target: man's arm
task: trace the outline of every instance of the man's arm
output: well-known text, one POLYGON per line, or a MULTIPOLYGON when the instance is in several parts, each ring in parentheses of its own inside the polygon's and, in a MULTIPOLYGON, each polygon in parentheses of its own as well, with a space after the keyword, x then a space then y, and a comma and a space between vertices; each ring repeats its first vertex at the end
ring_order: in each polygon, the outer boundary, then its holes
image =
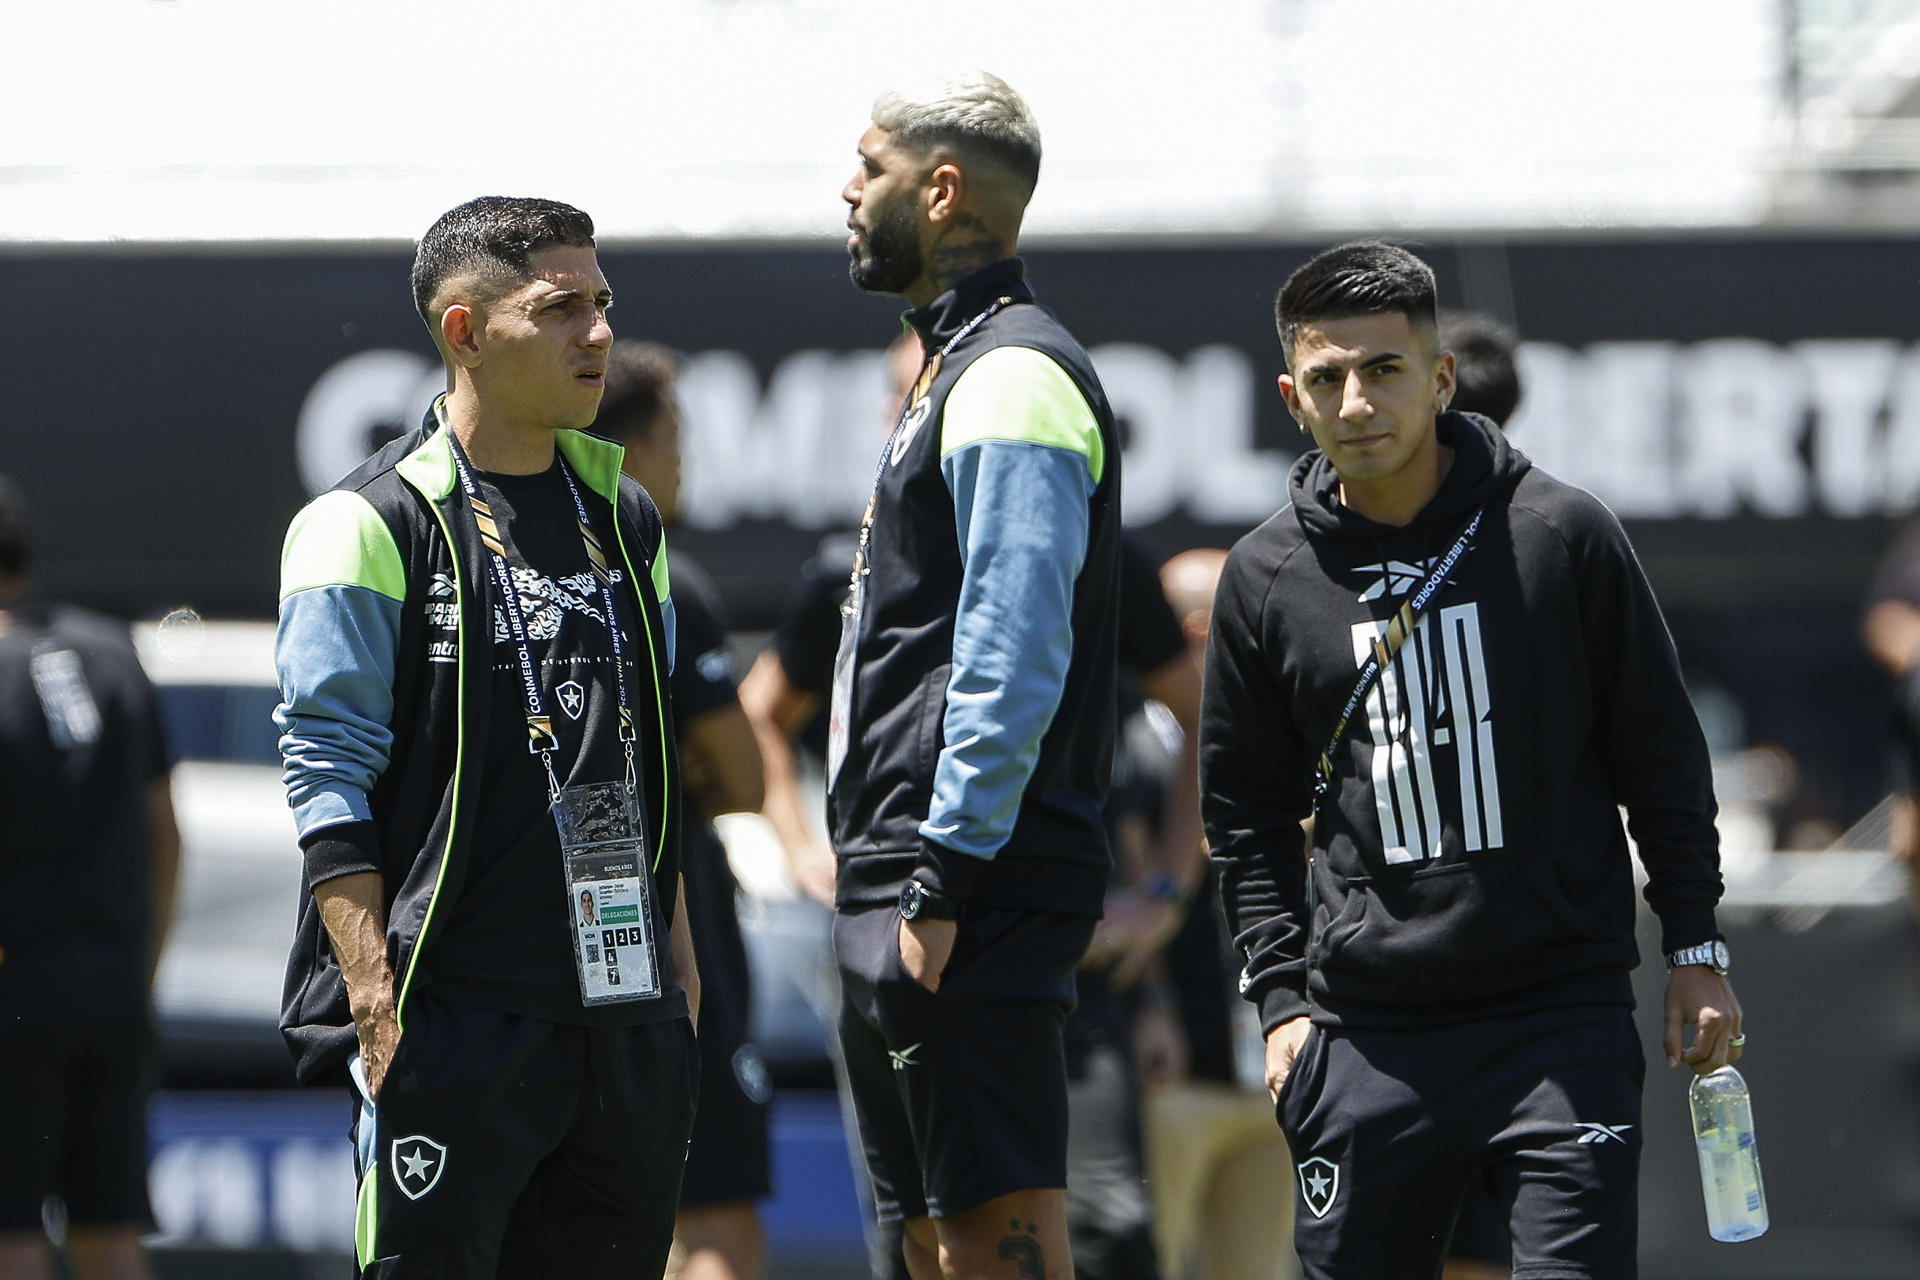
MULTIPOLYGON (((942 740, 915 879, 964 903, 981 871, 1010 837, 1024 791, 1062 694, 1073 653, 1072 616, 1074 589, 1088 549, 1091 498, 1108 463, 1097 420, 1077 386, 1057 364, 1037 350, 999 348, 975 360, 950 392, 942 413, 941 469, 954 503, 962 573, 942 740)), ((914 921, 902 925, 902 955, 915 979, 936 987, 956 930, 952 921, 914 921)))
POLYGON ((148 986, 150 991, 171 925, 178 877, 181 843, 168 776, 163 774, 148 783, 145 801, 149 847, 151 930, 147 972, 148 986))
POLYGON ((689 795, 706 816, 761 810, 764 800, 763 766, 755 730, 737 701, 696 715, 682 730, 681 763, 689 795))
POLYGON ((779 655, 769 648, 758 656, 739 687, 739 702, 755 737, 761 759, 764 796, 761 811, 778 836, 786 855, 790 874, 801 891, 825 905, 832 906, 835 884, 835 862, 832 852, 819 842, 803 808, 797 756, 791 743, 819 708, 820 696, 793 683, 779 655))
POLYGON ((377 1099, 399 1040, 394 978, 388 955, 384 882, 377 872, 360 872, 329 879, 315 886, 312 891, 346 985, 370 1095, 377 1099))
POLYGON ((697 1033, 701 998, 701 981, 687 912, 684 874, 679 877, 669 943, 671 960, 676 977, 686 997, 691 1021, 697 1033))
MULTIPOLYGON (((1572 544, 1578 561, 1583 619, 1595 678, 1596 726, 1618 800, 1627 808, 1629 827, 1648 875, 1644 896, 1662 923, 1662 950, 1669 953, 1719 936, 1714 909, 1722 893, 1710 756, 1682 679, 1678 657, 1651 589, 1618 522, 1601 508, 1586 513, 1592 522, 1572 544)), ((1664 1052, 1669 1068, 1683 1062, 1703 1075, 1738 1057, 1742 1011, 1726 977, 1703 965, 1676 967, 1670 975, 1664 1001, 1664 1052), (1682 1031, 1694 1027, 1693 1044, 1684 1045, 1682 1031)))
POLYGON ((1200 729, 1201 810, 1224 909, 1235 945, 1244 958, 1240 993, 1260 1009, 1263 1030, 1269 1034, 1271 1084, 1272 1033, 1281 1025, 1306 1016, 1307 872, 1301 821, 1310 813, 1309 762, 1275 673, 1265 636, 1264 604, 1272 573, 1257 563, 1257 554, 1244 542, 1228 559, 1216 600, 1208 646, 1200 729))
POLYGON ((1199 663, 1190 650, 1182 649, 1175 657, 1141 677, 1142 692, 1166 708, 1180 729, 1181 743, 1163 795, 1161 831, 1147 846, 1139 884, 1112 889, 1108 895, 1107 912, 1097 928, 1093 950, 1104 948, 1116 956, 1109 976, 1117 987, 1130 987, 1180 928, 1204 876, 1206 852, 1200 824, 1198 771, 1199 723, 1202 677, 1199 663))
POLYGON ((280 619, 274 648, 283 701, 275 713, 283 761, 283 777, 300 835, 306 878, 343 975, 370 1093, 377 1096, 399 1037, 394 979, 388 952, 384 863, 369 799, 373 785, 384 772, 392 749, 393 684, 405 582, 400 554, 384 521, 359 494, 336 491, 315 500, 292 522, 283 552, 280 619))

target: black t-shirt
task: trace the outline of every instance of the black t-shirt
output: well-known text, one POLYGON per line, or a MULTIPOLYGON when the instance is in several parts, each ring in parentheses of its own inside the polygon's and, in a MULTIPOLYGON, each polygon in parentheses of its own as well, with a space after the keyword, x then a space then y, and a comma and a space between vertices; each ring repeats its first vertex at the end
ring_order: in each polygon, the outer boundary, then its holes
POLYGON ((1186 641, 1177 617, 1168 603, 1158 577, 1159 559, 1138 536, 1128 532, 1122 536, 1120 563, 1120 602, 1119 659, 1122 671, 1138 676, 1153 672, 1186 651, 1186 641))
POLYGON ((736 701, 736 678, 726 644, 726 628, 717 592, 708 576, 692 560, 676 551, 669 551, 669 562, 676 619, 676 663, 670 682, 677 728, 684 734, 685 727, 701 715, 736 701))
POLYGON ((847 598, 858 539, 857 533, 842 531, 827 535, 804 566, 783 610, 771 642, 791 684, 800 690, 824 697, 830 691, 841 628, 841 609, 847 598))
POLYGON ((148 786, 165 775, 170 763, 155 699, 124 626, 80 610, 57 605, 17 604, 0 625, 0 1017, 59 1009, 83 998, 91 1009, 133 1016, 144 1005, 151 920, 151 848, 146 802, 148 786))
MULTIPOLYGON (((426 953, 436 996, 565 1023, 635 1025, 683 1015, 685 1001, 671 981, 667 929, 658 887, 647 874, 656 956, 666 993, 661 999, 583 1007, 574 963, 571 905, 542 762, 527 749, 525 698, 507 615, 490 586, 493 603, 493 684, 487 757, 476 794, 479 805, 464 884, 426 953)), ((552 767, 562 786, 620 780, 628 767, 619 741, 613 647, 602 594, 583 543, 567 482, 557 465, 531 477, 475 472, 503 536, 548 717, 558 741, 552 767)), ((628 704, 643 735, 654 722, 653 696, 638 666, 646 640, 612 543, 609 504, 582 486, 581 494, 617 576, 614 591, 628 704)), ((637 776, 643 798, 651 794, 657 780, 637 776)), ((645 804, 647 822, 659 816, 645 804)))

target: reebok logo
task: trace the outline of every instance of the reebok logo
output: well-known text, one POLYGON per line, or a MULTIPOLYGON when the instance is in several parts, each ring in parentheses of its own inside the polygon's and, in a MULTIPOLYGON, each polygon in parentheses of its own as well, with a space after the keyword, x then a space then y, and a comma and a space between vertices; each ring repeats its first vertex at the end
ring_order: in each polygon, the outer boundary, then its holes
POLYGON ((1389 596, 1400 596, 1408 594, 1418 587, 1430 571, 1435 559, 1431 558, 1419 563, 1390 560, 1380 566, 1381 576, 1363 590, 1357 598, 1361 602, 1367 602, 1389 596))
POLYGON ((888 1050, 888 1055, 894 1070, 903 1071, 912 1066, 920 1065, 915 1056, 922 1046, 922 1042, 918 1042, 900 1050, 888 1050))
POLYGON ((1629 1125, 1609 1125, 1585 1122, 1576 1122, 1578 1128, 1585 1131, 1576 1139, 1579 1144, 1598 1144, 1611 1141, 1625 1143, 1627 1139, 1622 1135, 1635 1126, 1629 1125))

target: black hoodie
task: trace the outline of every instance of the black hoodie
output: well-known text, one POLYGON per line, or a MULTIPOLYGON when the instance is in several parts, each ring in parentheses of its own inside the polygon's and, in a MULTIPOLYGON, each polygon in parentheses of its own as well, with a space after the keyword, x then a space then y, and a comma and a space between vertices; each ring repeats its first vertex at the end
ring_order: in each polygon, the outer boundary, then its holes
POLYGON ((1265 1028, 1307 1012, 1324 1024, 1417 1025, 1576 1003, 1633 1003, 1628 975, 1636 963, 1632 867, 1616 806, 1625 806, 1668 951, 1717 936, 1713 912, 1721 891, 1709 758, 1664 622, 1622 528, 1599 500, 1538 470, 1486 419, 1449 412, 1437 428, 1455 459, 1437 494, 1408 526, 1380 525, 1340 505, 1334 468, 1317 450, 1301 458, 1290 475, 1291 504, 1234 546, 1215 601, 1202 719, 1203 811, 1229 923, 1246 961, 1242 993, 1259 1005, 1265 1028), (1310 908, 1300 822, 1310 813, 1313 766, 1352 691, 1372 639, 1479 509, 1485 510, 1478 533, 1333 752, 1334 779, 1315 825, 1310 908))

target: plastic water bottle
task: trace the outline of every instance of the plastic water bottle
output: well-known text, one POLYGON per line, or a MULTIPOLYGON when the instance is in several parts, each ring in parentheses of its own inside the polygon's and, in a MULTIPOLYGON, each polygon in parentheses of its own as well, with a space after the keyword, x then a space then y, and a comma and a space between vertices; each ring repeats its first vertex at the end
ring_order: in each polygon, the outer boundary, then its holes
POLYGON ((1689 1100, 1710 1235, 1718 1241, 1731 1242, 1755 1238, 1768 1230, 1769 1220, 1756 1145, 1747 1083, 1738 1071, 1728 1065, 1692 1081, 1689 1100))

